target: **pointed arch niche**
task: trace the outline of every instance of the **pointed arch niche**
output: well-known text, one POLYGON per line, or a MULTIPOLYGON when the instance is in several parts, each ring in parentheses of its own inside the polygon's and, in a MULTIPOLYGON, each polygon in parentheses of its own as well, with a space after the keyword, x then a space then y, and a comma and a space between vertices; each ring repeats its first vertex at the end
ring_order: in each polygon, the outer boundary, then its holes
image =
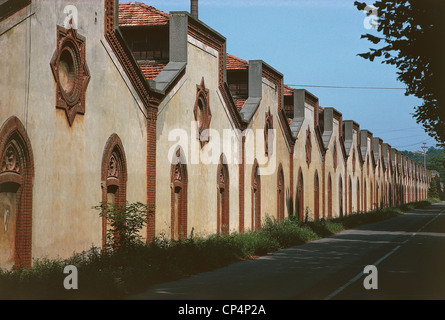
POLYGON ((188 203, 187 199, 188 179, 186 162, 183 150, 179 146, 175 153, 174 159, 172 159, 171 170, 171 240, 181 240, 187 238, 187 209, 188 203))
POLYGON ((315 221, 319 220, 319 197, 320 199, 319 192, 320 194, 319 185, 319 179, 317 170, 316 169, 314 176, 314 219, 315 221))
POLYGON ((252 203, 252 230, 258 230, 261 226, 261 181, 259 173, 259 167, 257 161, 255 160, 252 172, 252 197, 251 195, 252 203))
POLYGON ((22 122, 16 117, 10 117, 3 125, 0 129, 0 155, 1 159, 0 178, 0 267, 9 269, 14 266, 20 267, 21 266, 30 267, 32 263, 32 184, 34 172, 33 154, 30 141, 22 122))
POLYGON ((328 179, 328 185, 327 189, 328 199, 328 219, 331 219, 332 217, 332 181, 331 175, 329 172, 328 179))
POLYGON ((277 184, 277 219, 281 221, 282 220, 284 220, 285 213, 285 186, 283 169, 281 164, 280 163, 278 171, 277 184))
POLYGON ((301 221, 304 219, 304 185, 303 174, 301 168, 299 170, 298 177, 296 195, 296 205, 298 212, 298 216, 301 221))
POLYGON ((341 175, 339 176, 338 193, 338 200, 339 216, 342 217, 343 217, 344 213, 343 193, 343 183, 341 175))
MULTIPOLYGON (((127 167, 125 154, 122 142, 117 134, 112 134, 107 141, 102 158, 101 178, 102 184, 102 202, 113 205, 117 207, 125 206, 126 200, 127 167)), ((107 222, 106 217, 102 217, 102 246, 105 246, 106 242, 107 222)))
POLYGON ((225 235, 229 234, 229 192, 230 188, 228 168, 226 162, 224 155, 221 155, 219 164, 217 170, 217 233, 225 235))

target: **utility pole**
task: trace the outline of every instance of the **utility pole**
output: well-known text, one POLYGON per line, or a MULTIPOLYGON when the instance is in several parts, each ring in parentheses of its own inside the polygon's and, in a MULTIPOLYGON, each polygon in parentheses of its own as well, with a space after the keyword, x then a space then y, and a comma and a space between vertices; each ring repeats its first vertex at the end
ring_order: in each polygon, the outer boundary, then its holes
POLYGON ((423 151, 424 157, 424 167, 426 170, 426 150, 428 149, 426 145, 426 142, 423 142, 423 146, 420 148, 422 148, 424 152, 423 151))

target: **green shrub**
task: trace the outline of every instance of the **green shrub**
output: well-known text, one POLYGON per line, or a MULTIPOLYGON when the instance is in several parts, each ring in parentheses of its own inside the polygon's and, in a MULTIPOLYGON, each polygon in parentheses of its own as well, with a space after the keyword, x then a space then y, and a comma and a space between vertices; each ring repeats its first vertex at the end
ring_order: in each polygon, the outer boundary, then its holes
POLYGON ((106 241, 106 248, 110 250, 127 250, 139 245, 143 244, 142 236, 140 232, 147 220, 147 216, 151 213, 148 206, 140 202, 130 203, 126 202, 125 206, 116 206, 112 204, 102 202, 100 205, 94 207, 94 209, 98 210, 100 217, 104 218, 107 222, 106 241))
MULTIPOLYGON (((116 239, 114 229, 109 230, 109 245, 112 249, 103 250, 93 246, 90 250, 73 254, 69 259, 43 259, 35 260, 31 269, 24 268, 7 271, 0 269, 0 299, 119 299, 141 291, 153 284, 175 280, 201 272, 209 271, 239 261, 262 255, 284 248, 305 243, 335 234, 345 229, 394 217, 408 210, 427 206, 439 200, 429 199, 416 203, 407 204, 400 207, 383 209, 365 213, 358 213, 329 220, 310 221, 304 222, 295 217, 290 217, 280 221, 270 217, 266 218, 260 230, 241 233, 234 232, 229 235, 212 235, 208 237, 190 237, 180 241, 171 241, 162 234, 146 246, 138 235, 141 224, 139 217, 135 219, 134 227, 120 229, 122 234, 130 232, 131 236, 126 235, 124 244, 119 243, 119 251, 112 246, 117 240, 121 241, 122 237, 116 239), (63 268, 67 265, 74 265, 78 268, 79 280, 79 290, 66 290, 63 286, 63 268)), ((123 216, 128 216, 125 212, 142 216, 147 208, 142 205, 127 205, 123 216)), ((127 227, 134 222, 127 222, 121 225, 127 227)), ((120 228, 117 224, 112 226, 120 228)))

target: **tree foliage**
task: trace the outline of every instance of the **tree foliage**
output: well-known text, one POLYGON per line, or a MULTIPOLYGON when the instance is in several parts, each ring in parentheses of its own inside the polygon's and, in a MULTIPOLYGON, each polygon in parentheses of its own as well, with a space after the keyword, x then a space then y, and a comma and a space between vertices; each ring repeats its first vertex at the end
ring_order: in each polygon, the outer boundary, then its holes
MULTIPOLYGON (((434 170, 438 172, 442 181, 445 179, 445 169, 444 165, 445 161, 445 149, 438 149, 430 146, 426 153, 426 166, 428 170, 434 170)), ((417 163, 424 165, 424 155, 420 153, 416 153, 408 151, 401 151, 401 153, 417 163)))
MULTIPOLYGON (((422 124, 426 132, 441 145, 445 146, 445 66, 444 59, 445 47, 442 43, 445 38, 444 28, 445 6, 445 1, 441 0, 383 0, 374 2, 373 6, 377 9, 378 17, 378 25, 377 30, 381 36, 366 34, 361 37, 368 40, 373 44, 378 46, 365 53, 358 55, 373 62, 375 58, 381 58, 383 63, 393 65, 397 67, 398 80, 406 85, 405 95, 412 95, 422 100, 422 105, 416 107, 413 115, 418 123, 422 124)), ((354 5, 359 10, 363 10, 367 7, 366 3, 355 1, 354 5)), ((373 13, 369 10, 368 14, 373 13)))
POLYGON ((140 231, 146 224, 148 216, 152 214, 152 212, 147 205, 139 202, 131 203, 126 202, 125 206, 117 206, 104 202, 94 208, 99 211, 99 215, 105 219, 107 223, 106 238, 106 249, 115 250, 127 250, 143 244, 143 238, 140 231))
POLYGON ((444 190, 442 190, 440 181, 439 177, 434 177, 431 181, 429 190, 428 191, 428 197, 432 199, 436 199, 445 200, 445 195, 444 190))

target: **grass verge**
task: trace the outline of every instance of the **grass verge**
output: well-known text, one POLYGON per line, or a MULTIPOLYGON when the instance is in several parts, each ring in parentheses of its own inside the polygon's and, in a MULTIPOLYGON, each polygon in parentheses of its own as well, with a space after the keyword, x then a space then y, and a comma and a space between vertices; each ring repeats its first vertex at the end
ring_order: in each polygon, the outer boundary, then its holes
POLYGON ((407 204, 400 207, 390 208, 364 213, 359 213, 329 220, 302 222, 292 217, 281 221, 267 219, 260 230, 241 233, 234 233, 225 236, 213 235, 205 238, 191 237, 183 241, 171 242, 162 237, 157 238, 149 245, 134 247, 122 252, 105 252, 95 247, 85 252, 73 254, 69 259, 34 259, 33 267, 10 270, 0 270, 0 299, 121 299, 141 291, 154 284, 178 279, 199 273, 216 269, 238 261, 249 259, 292 246, 302 244, 335 234, 343 230, 395 217, 407 211, 428 206, 439 201, 432 199, 419 202, 407 204), (62 272, 67 265, 75 265, 78 271, 78 290, 66 290, 63 285, 64 280, 67 275, 62 272))

